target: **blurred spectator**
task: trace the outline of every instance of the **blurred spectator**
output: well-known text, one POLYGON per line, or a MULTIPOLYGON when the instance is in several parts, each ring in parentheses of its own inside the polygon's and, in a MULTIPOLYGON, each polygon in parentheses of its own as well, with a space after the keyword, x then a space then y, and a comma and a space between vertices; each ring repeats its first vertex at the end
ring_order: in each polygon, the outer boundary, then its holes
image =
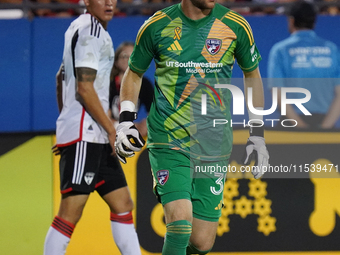
MULTIPOLYGON (((51 10, 47 8, 46 9, 44 8, 38 8, 40 9, 36 9, 32 11, 33 15, 36 16, 44 17, 49 16, 54 16, 52 10, 51 10)), ((31 0, 31 2, 38 3, 51 3, 51 0, 31 0)))
MULTIPOLYGON (((127 16, 129 12, 126 7, 120 7, 120 8, 117 6, 116 7, 114 11, 114 17, 116 17, 127 16)), ((119 4, 119 3, 126 4, 132 4, 134 0, 117 0, 117 5, 119 4)))
MULTIPOLYGON (((84 8, 81 8, 77 9, 62 9, 55 11, 57 12, 57 16, 66 16, 64 17, 72 16, 76 16, 82 14, 84 12, 84 8)), ((76 4, 81 5, 79 4, 83 3, 83 0, 52 0, 52 2, 59 3, 69 3, 76 4)))
POLYGON ((117 7, 116 6, 114 16, 126 16, 137 15, 141 14, 141 9, 135 7, 143 1, 141 0, 117 0, 117 4, 120 3, 124 4, 129 7, 122 7, 121 8, 117 7), (133 6, 136 8, 129 8, 132 6, 133 6))
MULTIPOLYGON (((286 12, 286 8, 284 6, 278 7, 272 7, 265 6, 261 7, 256 7, 251 9, 252 14, 283 14, 286 12)), ((261 4, 279 3, 283 3, 283 4, 297 1, 295 0, 254 0, 252 1, 261 4)))
MULTIPOLYGON (((120 109, 120 103, 119 99, 120 91, 120 87, 123 76, 125 72, 128 67, 128 61, 133 50, 134 46, 134 42, 124 41, 116 48, 114 63, 111 74, 110 92, 109 99, 110 106, 109 115, 113 123, 117 126, 118 124, 120 109)), ((144 106, 147 113, 149 112, 153 99, 153 93, 154 89, 151 82, 144 76, 142 79, 142 84, 138 100, 137 109, 142 105, 144 106)), ((146 118, 142 118, 139 122, 135 123, 135 125, 143 137, 147 136, 147 131, 146 118)))
POLYGON ((236 12, 241 14, 242 15, 246 15, 250 14, 251 10, 251 8, 246 4, 252 1, 250 0, 217 0, 217 2, 236 12), (237 3, 241 5, 237 7, 232 7, 228 6, 228 3, 237 3))
MULTIPOLYGON (((20 8, 8 9, 1 9, 0 12, 0 19, 16 19, 23 18, 24 14, 24 13, 21 7, 20 8)), ((0 3, 19 4, 22 4, 22 0, 0 0, 0 3)))
MULTIPOLYGON (((270 7, 264 6, 262 7, 252 7, 251 9, 251 13, 254 14, 261 14, 259 15, 266 14, 275 14, 276 12, 276 8, 274 7, 270 7)), ((259 3, 257 4, 261 4, 276 3, 281 1, 279 0, 254 0, 251 2, 259 3)))
MULTIPOLYGON (((338 15, 340 14, 340 10, 339 7, 338 7, 334 5, 335 6, 326 6, 321 8, 320 13, 325 14, 334 15, 338 15)), ((335 3, 337 1, 333 0, 323 0, 328 3, 333 3, 331 2, 335 3)))
MULTIPOLYGON (((169 5, 180 2, 180 0, 141 0, 142 3, 148 3, 155 4, 168 3, 169 5)), ((141 9, 140 14, 145 15, 151 16, 152 15, 157 11, 165 7, 160 8, 154 7, 149 6, 151 7, 145 7, 141 9)))
MULTIPOLYGON (((297 0, 215 0, 219 3, 229 8, 230 9, 243 15, 257 15, 278 14, 282 14, 286 13, 286 3, 291 3, 297 0), (264 5, 273 3, 281 3, 285 5, 283 6, 272 7, 264 5), (256 7, 251 7, 249 3, 257 3, 260 5, 256 7), (228 3, 237 3, 238 6, 228 5, 228 3)), ((118 6, 114 11, 114 17, 137 15, 145 15, 150 16, 165 6, 157 5, 164 3, 170 5, 178 2, 181 0, 117 0, 118 6), (156 6, 142 7, 137 6, 141 4, 149 4, 156 4, 156 6), (125 6, 119 6, 119 4, 124 4, 125 6)), ((79 4, 79 9, 67 9, 63 8, 59 9, 53 9, 45 8, 35 9, 26 16, 31 17, 31 16, 50 17, 64 17, 77 16, 84 12, 84 7, 81 7, 83 0, 26 0, 35 3, 40 3, 44 4, 51 3, 56 3, 64 4, 68 3, 79 4)), ((331 15, 340 15, 340 8, 336 5, 339 0, 316 0, 320 5, 322 2, 329 3, 334 3, 334 5, 326 6, 321 5, 320 14, 331 15)), ((20 18, 24 17, 24 13, 21 7, 20 8, 0 10, 0 19, 20 18)), ((24 0, 0 0, 0 3, 21 4, 24 0)))
MULTIPOLYGON (((274 45, 270 52, 268 64, 268 78, 278 78, 271 80, 270 87, 298 87, 307 89, 311 94, 311 99, 303 105, 312 115, 305 115, 295 106, 288 104, 286 107, 286 115, 281 118, 296 120, 298 128, 321 128, 326 129, 333 128, 339 118, 340 114, 340 51, 334 43, 321 38, 313 31, 317 16, 317 9, 311 2, 303 1, 298 1, 292 5, 289 13, 288 24, 291 35, 290 37, 274 45), (294 79, 287 79, 285 78, 296 78, 294 79)), ((295 92, 288 98, 298 98, 295 92)))
POLYGON ((22 0, 0 0, 0 3, 6 3, 17 4, 21 4, 22 2, 22 0))
MULTIPOLYGON (((34 16, 45 17, 68 17, 75 16, 79 15, 82 11, 80 7, 79 10, 71 9, 56 9, 40 8, 34 10, 33 13, 34 16)), ((31 0, 31 2, 46 4, 49 3, 53 4, 58 4, 58 3, 62 4, 69 3, 79 4, 81 0, 31 0)))

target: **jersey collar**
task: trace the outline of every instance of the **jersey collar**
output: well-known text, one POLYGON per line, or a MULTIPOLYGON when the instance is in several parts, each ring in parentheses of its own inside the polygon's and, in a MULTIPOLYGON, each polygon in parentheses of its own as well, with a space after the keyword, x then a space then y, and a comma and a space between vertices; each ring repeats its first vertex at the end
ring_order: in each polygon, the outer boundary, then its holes
POLYGON ((295 31, 293 34, 292 32, 292 36, 301 37, 315 37, 316 35, 315 31, 309 29, 307 30, 301 30, 295 31))
POLYGON ((208 23, 214 15, 214 11, 216 7, 216 4, 215 6, 212 10, 209 15, 201 19, 197 20, 193 20, 187 17, 183 12, 181 5, 181 3, 179 3, 178 6, 180 12, 180 16, 182 20, 188 24, 190 26, 194 28, 198 28, 202 27, 208 23))

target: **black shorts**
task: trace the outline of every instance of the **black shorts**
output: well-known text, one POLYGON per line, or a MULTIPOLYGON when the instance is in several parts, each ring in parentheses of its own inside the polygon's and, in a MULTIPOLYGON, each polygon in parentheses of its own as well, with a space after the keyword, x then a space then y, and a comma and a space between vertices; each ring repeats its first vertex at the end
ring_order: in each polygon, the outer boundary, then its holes
POLYGON ((69 146, 59 148, 61 152, 61 156, 59 164, 60 170, 60 188, 62 194, 73 192, 83 194, 89 194, 95 190, 102 196, 116 189, 127 186, 125 175, 117 158, 111 155, 112 149, 109 144, 98 144, 81 141, 69 146))

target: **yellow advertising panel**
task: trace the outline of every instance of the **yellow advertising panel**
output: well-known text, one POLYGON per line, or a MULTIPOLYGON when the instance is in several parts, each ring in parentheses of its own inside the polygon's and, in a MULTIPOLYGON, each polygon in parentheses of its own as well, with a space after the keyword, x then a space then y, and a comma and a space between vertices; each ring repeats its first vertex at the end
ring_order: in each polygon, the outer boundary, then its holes
MULTIPOLYGON (((340 246, 337 241, 340 234, 339 218, 340 212, 340 180, 339 165, 340 133, 311 133, 270 131, 266 132, 266 140, 271 157, 270 162, 273 166, 270 173, 266 173, 266 177, 259 180, 253 179, 250 172, 241 171, 242 166, 239 161, 243 153, 244 145, 248 135, 248 131, 234 131, 234 151, 230 160, 230 168, 237 171, 227 173, 227 179, 224 189, 224 205, 217 233, 216 243, 213 250, 210 254, 215 255, 232 254, 274 254, 340 254, 340 246)), ((157 201, 152 192, 152 178, 146 150, 127 160, 128 164, 123 166, 132 196, 135 203, 134 218, 142 249, 142 255, 155 254, 161 254, 161 249, 165 232, 165 226, 162 207, 157 201)), ((95 192, 90 197, 82 218, 76 228, 66 254, 70 255, 74 254, 93 255, 120 254, 112 238, 109 219, 109 209, 95 192)), ((56 213, 60 201, 58 177, 58 158, 54 158, 54 212, 56 213)))
POLYGON ((52 135, 35 137, 23 135, 18 135, 14 136, 9 134, 3 139, 0 138, 0 145, 2 153, 0 153, 0 254, 7 255, 31 255, 42 254, 45 236, 51 223, 52 209, 52 158, 51 154, 52 140, 52 135))

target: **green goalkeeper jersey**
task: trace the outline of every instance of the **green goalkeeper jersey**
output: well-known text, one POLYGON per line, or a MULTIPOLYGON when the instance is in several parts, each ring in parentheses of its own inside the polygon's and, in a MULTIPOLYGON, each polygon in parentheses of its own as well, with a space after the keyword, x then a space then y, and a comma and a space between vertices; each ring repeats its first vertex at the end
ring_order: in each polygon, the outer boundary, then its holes
POLYGON ((189 153, 191 157, 204 160, 220 160, 229 157, 232 149, 232 133, 230 108, 231 94, 229 90, 224 88, 218 88, 217 84, 229 84, 235 58, 243 71, 251 71, 256 68, 261 57, 255 44, 251 28, 246 20, 238 14, 221 5, 217 4, 208 16, 198 20, 192 20, 184 15, 179 3, 157 12, 144 23, 137 34, 134 50, 129 61, 129 68, 136 72, 145 73, 153 58, 156 63, 154 100, 147 119, 148 127, 148 148, 168 148, 177 149, 189 153))

